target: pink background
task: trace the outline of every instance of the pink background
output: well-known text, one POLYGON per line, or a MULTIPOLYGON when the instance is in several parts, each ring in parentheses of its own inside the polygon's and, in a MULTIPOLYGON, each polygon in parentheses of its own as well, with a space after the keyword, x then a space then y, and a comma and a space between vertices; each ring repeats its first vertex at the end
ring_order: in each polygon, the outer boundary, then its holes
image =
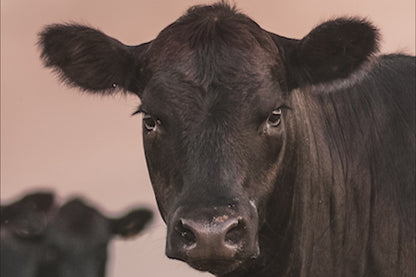
MULTIPOLYGON (((36 43, 38 33, 45 24, 73 21, 92 25, 127 44, 138 44, 153 39, 159 31, 178 17, 192 4, 211 2, 184 0, 130 0, 124 1, 78 0, 1 0, 1 199, 3 204, 11 201, 28 190, 39 188, 52 188, 59 194, 61 202, 71 195, 84 195, 109 215, 117 215, 135 205, 147 205, 156 208, 155 202, 145 164, 141 138, 141 118, 129 116, 140 103, 135 96, 120 96, 104 97, 87 95, 59 84, 54 75, 42 67, 36 43)), ((321 21, 341 15, 355 15, 367 17, 379 27, 383 37, 381 52, 399 51, 415 55, 415 0, 289 0, 285 1, 269 0, 242 0, 236 2, 240 8, 266 29, 282 35, 300 38, 321 21)), ((108 277, 148 276, 165 277, 211 276, 193 270, 183 263, 169 260, 164 256, 165 226, 158 215, 149 232, 131 241, 114 241, 111 245, 111 256, 108 266, 108 277)))

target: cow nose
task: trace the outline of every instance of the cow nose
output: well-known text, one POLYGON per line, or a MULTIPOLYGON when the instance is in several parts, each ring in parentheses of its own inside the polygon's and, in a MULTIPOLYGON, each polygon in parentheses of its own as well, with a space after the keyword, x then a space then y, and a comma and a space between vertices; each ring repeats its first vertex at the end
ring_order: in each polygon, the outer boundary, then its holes
POLYGON ((205 259, 213 257, 224 259, 232 259, 243 244, 245 224, 241 217, 235 218, 231 218, 223 214, 222 216, 214 217, 210 223, 204 222, 200 222, 189 219, 181 218, 176 225, 175 230, 181 238, 183 247, 186 253, 187 258, 192 259, 205 259))
POLYGON ((168 225, 168 235, 166 247, 166 253, 169 258, 183 260, 195 268, 202 270, 211 270, 215 264, 215 268, 228 266, 249 259, 253 259, 259 255, 259 249, 257 235, 257 214, 253 212, 247 212, 243 209, 232 209, 225 207, 194 209, 179 209, 175 212, 168 225))

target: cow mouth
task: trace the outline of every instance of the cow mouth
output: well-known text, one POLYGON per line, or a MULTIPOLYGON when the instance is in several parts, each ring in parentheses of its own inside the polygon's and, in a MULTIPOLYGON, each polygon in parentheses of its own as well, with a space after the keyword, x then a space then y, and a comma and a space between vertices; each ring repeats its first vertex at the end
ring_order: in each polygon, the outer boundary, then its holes
POLYGON ((197 260, 187 261, 188 264, 192 267, 198 270, 203 271, 207 271, 215 275, 223 275, 231 272, 237 269, 243 262, 239 260, 233 260, 217 259, 214 259, 210 260, 197 260))

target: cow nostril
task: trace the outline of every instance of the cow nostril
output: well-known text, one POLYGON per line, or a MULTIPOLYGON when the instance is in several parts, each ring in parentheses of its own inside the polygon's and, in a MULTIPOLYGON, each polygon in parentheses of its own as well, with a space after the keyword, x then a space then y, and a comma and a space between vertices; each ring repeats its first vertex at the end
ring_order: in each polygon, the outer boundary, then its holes
POLYGON ((175 227, 175 230, 179 235, 182 239, 186 245, 190 246, 196 243, 196 238, 193 232, 189 229, 185 227, 182 220, 179 220, 175 227))
POLYGON ((242 240, 243 239, 246 227, 246 226, 242 218, 239 218, 237 222, 235 224, 231 225, 227 232, 225 236, 225 240, 226 244, 233 245, 238 245, 242 240))

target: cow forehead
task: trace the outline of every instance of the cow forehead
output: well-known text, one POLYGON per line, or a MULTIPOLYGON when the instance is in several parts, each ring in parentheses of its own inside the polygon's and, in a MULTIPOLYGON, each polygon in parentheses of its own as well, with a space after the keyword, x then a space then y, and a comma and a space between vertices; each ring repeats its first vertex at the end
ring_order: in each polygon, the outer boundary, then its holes
POLYGON ((187 115, 194 116, 198 114, 221 114, 254 111, 252 112, 266 113, 270 112, 281 97, 279 84, 271 76, 269 70, 259 73, 254 71, 250 74, 243 72, 240 76, 238 71, 228 80, 215 80, 205 85, 194 79, 184 72, 179 70, 175 70, 169 71, 165 70, 154 75, 152 79, 148 84, 142 96, 142 106, 143 110, 153 115, 166 118, 177 117, 180 115, 187 115))
POLYGON ((249 18, 233 10, 218 6, 213 8, 193 10, 162 31, 155 40, 151 43, 146 55, 146 69, 148 81, 142 99, 145 105, 162 102, 162 106, 171 105, 170 101, 194 104, 198 102, 209 106, 213 103, 222 104, 226 102, 230 105, 240 105, 248 100, 246 98, 255 97, 255 92, 260 92, 259 88, 271 86, 273 81, 271 72, 274 67, 283 65, 279 58, 278 49, 268 34, 249 18), (157 101, 149 101, 149 98, 157 98, 157 101))
POLYGON ((99 244, 107 242, 110 237, 110 228, 108 219, 99 212, 93 208, 88 206, 81 201, 77 200, 73 200, 63 206, 50 223, 48 229, 48 238, 56 244, 69 245, 76 243, 76 242, 92 244, 99 244))
POLYGON ((200 112, 216 110, 223 110, 230 111, 243 109, 248 105, 254 108, 253 101, 265 99, 266 104, 270 102, 271 98, 277 97, 276 93, 280 90, 280 84, 272 73, 275 66, 279 66, 277 58, 259 47, 249 50, 238 49, 231 45, 217 50, 214 45, 210 53, 206 55, 198 50, 189 49, 177 55, 160 60, 157 65, 149 69, 151 76, 142 95, 142 103, 150 113, 168 113, 167 116, 175 116, 175 109, 182 113, 191 112, 196 109, 200 112))
MULTIPOLYGON (((223 49, 243 50, 249 53, 253 53, 255 48, 261 48, 269 52, 276 52, 277 49, 268 33, 262 29, 259 25, 243 14, 226 5, 213 5, 215 6, 197 7, 190 10, 183 16, 160 32, 156 39, 151 44, 150 51, 152 58, 158 58, 165 60, 169 57, 176 59, 178 55, 184 55, 189 58, 190 51, 201 54, 200 58, 213 56, 217 57, 223 54, 229 55, 232 53, 224 53, 223 49)), ((223 56, 222 60, 228 56, 223 56)))

